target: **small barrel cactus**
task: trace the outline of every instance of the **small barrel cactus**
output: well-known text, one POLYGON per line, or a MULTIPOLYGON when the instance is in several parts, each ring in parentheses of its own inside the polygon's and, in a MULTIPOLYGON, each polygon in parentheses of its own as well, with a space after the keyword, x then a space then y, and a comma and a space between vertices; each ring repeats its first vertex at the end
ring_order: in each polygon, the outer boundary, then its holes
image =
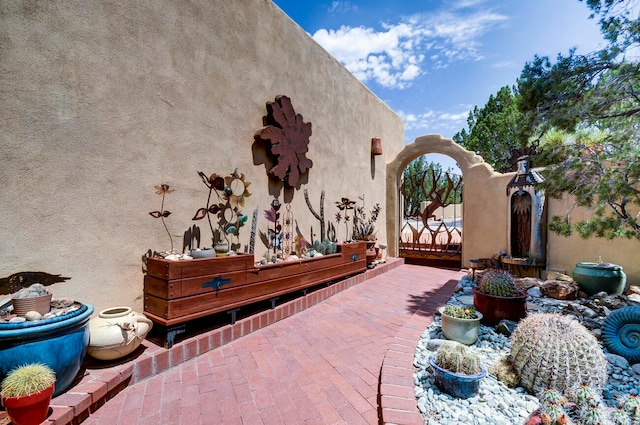
POLYGON ((582 325, 569 317, 550 313, 538 313, 529 316, 521 321, 511 336, 512 345, 511 356, 514 368, 520 377, 520 385, 534 395, 546 387, 557 388, 567 388, 578 382, 596 388, 602 388, 606 382, 608 362, 596 338, 582 325))
POLYGON ((632 423, 640 423, 640 399, 637 395, 629 394, 621 401, 621 406, 623 410, 627 413, 634 422, 632 423))
POLYGON ((436 353, 435 362, 440 368, 448 370, 455 373, 461 373, 467 375, 478 375, 482 370, 481 362, 478 356, 467 349, 467 347, 461 344, 443 343, 436 353))
POLYGON ((583 425, 602 425, 606 423, 605 421, 606 415, 602 407, 595 404, 593 404, 588 406, 579 413, 580 423, 583 425))
POLYGON ((514 277, 507 271, 500 269, 488 269, 482 276, 479 283, 479 290, 485 293, 496 296, 509 297, 513 297, 520 294, 514 277))
POLYGON ((478 317, 474 306, 458 306, 450 304, 446 304, 444 310, 444 314, 448 316, 456 318, 469 319, 475 319, 478 317))
POLYGON ((55 382, 55 374, 53 370, 45 364, 38 363, 28 364, 16 368, 11 371, 2 382, 1 387, 1 394, 5 397, 22 397, 42 391, 51 385, 55 382))

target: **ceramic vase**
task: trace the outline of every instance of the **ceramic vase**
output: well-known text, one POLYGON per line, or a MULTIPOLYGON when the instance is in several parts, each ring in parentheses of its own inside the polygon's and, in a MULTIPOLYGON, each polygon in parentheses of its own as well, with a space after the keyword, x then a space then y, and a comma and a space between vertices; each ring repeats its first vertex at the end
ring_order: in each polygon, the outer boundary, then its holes
POLYGON ((100 311, 99 316, 91 319, 89 324, 90 336, 89 346, 87 351, 90 356, 100 360, 113 360, 126 356, 135 350, 146 336, 152 327, 152 323, 147 317, 140 313, 133 312, 131 308, 122 306, 107 309, 100 311))
POLYGON ((590 296, 602 291, 612 294, 621 294, 625 289, 627 279, 622 267, 618 265, 609 263, 579 262, 573 270, 573 278, 583 292, 590 296))

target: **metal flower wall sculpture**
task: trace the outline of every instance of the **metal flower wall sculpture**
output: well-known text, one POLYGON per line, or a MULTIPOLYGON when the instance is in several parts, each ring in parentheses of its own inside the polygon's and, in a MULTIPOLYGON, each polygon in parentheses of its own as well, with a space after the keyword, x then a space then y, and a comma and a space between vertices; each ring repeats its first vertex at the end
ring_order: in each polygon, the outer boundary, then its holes
POLYGON ((246 197, 252 196, 247 187, 252 183, 245 181, 245 176, 236 169, 231 175, 223 177, 215 173, 208 176, 199 170, 198 173, 204 183, 209 189, 206 207, 198 209, 192 220, 200 220, 206 217, 208 221, 212 234, 212 244, 222 242, 222 237, 229 244, 229 235, 235 236, 238 242, 229 246, 233 250, 237 250, 240 246, 238 239, 239 235, 239 229, 248 221, 248 216, 242 214, 240 207, 244 206, 246 197), (217 222, 217 229, 214 229, 211 217, 212 215, 216 216, 217 222))
POLYGON ((254 134, 255 139, 263 141, 270 149, 270 155, 276 164, 268 171, 269 175, 283 182, 290 187, 296 187, 302 174, 307 173, 314 163, 305 156, 308 151, 309 139, 312 133, 311 123, 304 123, 302 115, 295 113, 290 99, 286 96, 281 95, 276 97, 275 102, 267 102, 267 108, 268 114, 266 118, 268 125, 254 134))
POLYGON ((154 186, 156 190, 156 194, 162 195, 161 207, 159 211, 153 211, 148 213, 155 218, 160 218, 165 229, 169 237, 171 246, 171 253, 173 253, 174 249, 173 239, 164 219, 169 216, 171 212, 164 209, 164 205, 165 199, 166 194, 170 193, 174 191, 168 184, 162 184, 154 186))

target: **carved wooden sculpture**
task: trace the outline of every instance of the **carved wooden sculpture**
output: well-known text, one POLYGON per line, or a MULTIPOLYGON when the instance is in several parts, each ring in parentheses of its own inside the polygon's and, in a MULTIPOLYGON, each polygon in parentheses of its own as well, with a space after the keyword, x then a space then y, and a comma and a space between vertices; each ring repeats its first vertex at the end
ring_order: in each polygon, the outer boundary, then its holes
POLYGON ((267 125, 255 134, 255 139, 262 141, 270 150, 269 154, 271 155, 275 165, 268 171, 269 175, 285 183, 290 187, 295 187, 298 183, 301 174, 306 173, 313 165, 312 161, 305 156, 308 151, 309 138, 312 134, 311 123, 305 123, 302 116, 294 111, 291 101, 287 96, 279 95, 274 102, 267 102, 267 125))

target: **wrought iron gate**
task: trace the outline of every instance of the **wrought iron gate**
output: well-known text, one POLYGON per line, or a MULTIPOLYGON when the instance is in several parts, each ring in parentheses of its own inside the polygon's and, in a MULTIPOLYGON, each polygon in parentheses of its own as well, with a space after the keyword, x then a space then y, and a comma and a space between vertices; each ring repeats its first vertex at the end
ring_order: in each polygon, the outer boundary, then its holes
POLYGON ((441 171, 431 167, 425 171, 411 175, 405 174, 401 187, 401 228, 399 246, 399 256, 405 259, 405 263, 444 267, 457 268, 461 267, 462 236, 462 193, 463 181, 462 176, 441 171))

